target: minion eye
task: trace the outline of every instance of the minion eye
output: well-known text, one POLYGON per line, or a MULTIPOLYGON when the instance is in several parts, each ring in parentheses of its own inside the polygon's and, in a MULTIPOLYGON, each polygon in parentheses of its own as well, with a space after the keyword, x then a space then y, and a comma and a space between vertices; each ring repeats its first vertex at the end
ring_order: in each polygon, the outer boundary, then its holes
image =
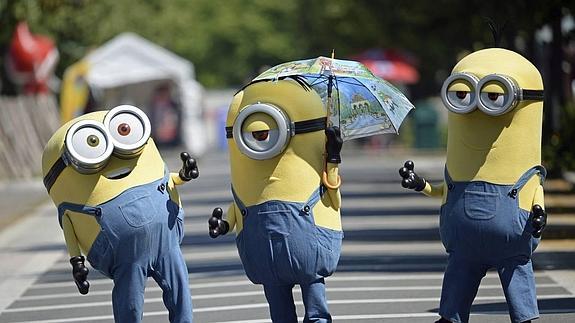
POLYGON ((469 94, 469 92, 461 91, 456 91, 456 96, 460 99, 465 99, 469 94))
POLYGON ((259 160, 264 160, 272 158, 282 153, 288 144, 291 136, 291 123, 287 115, 279 108, 270 104, 264 103, 256 103, 245 107, 239 113, 232 128, 232 136, 240 152, 252 159, 259 160))
POLYGON ((252 132, 252 137, 258 141, 264 141, 268 138, 269 134, 269 131, 267 130, 263 131, 256 131, 252 132))
POLYGON ((478 104, 480 109, 485 113, 489 115, 496 116, 504 114, 514 108, 517 102, 514 93, 517 93, 518 86, 512 78, 506 76, 495 74, 491 74, 486 76, 479 82, 478 87, 480 90, 478 104))
POLYGON ((71 126, 66 135, 65 142, 65 154, 67 159, 74 168, 79 172, 85 174, 90 174, 96 172, 104 167, 113 150, 113 145, 110 136, 105 127, 101 123, 91 120, 81 120, 71 126))
POLYGON ((441 98, 445 105, 451 112, 458 113, 468 113, 475 109, 476 103, 476 93, 475 91, 477 83, 477 77, 471 74, 465 73, 457 73, 453 74, 445 80, 441 92, 441 98))
POLYGON ((467 91, 449 91, 448 94, 448 99, 453 105, 458 106, 467 106, 471 103, 472 93, 471 93, 467 91))
POLYGON ((268 151, 276 145, 278 140, 279 135, 279 131, 276 129, 271 129, 269 130, 246 132, 242 132, 242 138, 247 146, 255 151, 262 152, 268 151))
POLYGON ((79 155, 88 159, 94 159, 99 157, 103 155, 106 151, 107 141, 104 133, 100 130, 94 127, 83 127, 74 132, 71 137, 71 141, 69 143, 71 146, 79 155))
POLYGON ((110 121, 109 131, 114 140, 122 144, 128 145, 132 145, 136 143, 141 140, 144 134, 144 128, 145 126, 142 120, 135 115, 131 113, 117 113, 110 121))
POLYGON ((111 135, 115 148, 115 153, 121 156, 123 155, 130 156, 134 155, 140 152, 144 145, 149 139, 151 131, 150 121, 144 112, 137 108, 129 105, 121 105, 109 111, 104 120, 104 124, 111 135))
POLYGON ((508 95, 503 93, 487 92, 482 92, 480 95, 480 99, 484 105, 493 110, 497 110, 502 108, 506 105, 509 100, 509 96, 508 95))

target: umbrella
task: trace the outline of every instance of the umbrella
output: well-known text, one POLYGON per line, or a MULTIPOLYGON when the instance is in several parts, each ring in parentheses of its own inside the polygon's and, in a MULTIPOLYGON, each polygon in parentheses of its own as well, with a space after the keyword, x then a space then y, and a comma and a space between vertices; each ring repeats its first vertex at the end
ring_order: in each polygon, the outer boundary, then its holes
POLYGON ((288 62, 272 67, 258 76, 253 81, 270 79, 275 80, 289 76, 299 76, 305 78, 309 84, 321 97, 328 111, 328 125, 339 126, 343 140, 347 140, 386 133, 398 133, 398 129, 410 110, 415 108, 404 95, 392 85, 386 81, 373 75, 366 67, 359 62, 329 58, 320 56, 319 58, 288 62))

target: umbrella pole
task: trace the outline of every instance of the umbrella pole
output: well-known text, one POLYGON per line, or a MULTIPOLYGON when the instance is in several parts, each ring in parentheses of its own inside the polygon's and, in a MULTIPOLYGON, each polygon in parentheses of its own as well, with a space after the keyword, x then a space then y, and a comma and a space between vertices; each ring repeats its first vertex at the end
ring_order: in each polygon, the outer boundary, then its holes
POLYGON ((332 94, 333 80, 334 76, 330 74, 328 77, 327 99, 327 125, 330 126, 334 126, 331 122, 331 118, 330 118, 332 114, 333 104, 332 94))

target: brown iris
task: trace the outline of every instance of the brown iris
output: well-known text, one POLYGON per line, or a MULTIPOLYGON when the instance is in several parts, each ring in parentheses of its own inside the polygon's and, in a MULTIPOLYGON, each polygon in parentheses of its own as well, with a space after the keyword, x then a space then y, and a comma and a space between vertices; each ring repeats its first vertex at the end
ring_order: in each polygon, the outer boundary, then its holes
POLYGON ((456 96, 460 99, 464 99, 467 95, 468 92, 464 91, 456 91, 456 96))
POLYGON ((252 132, 252 136, 258 141, 263 141, 267 139, 269 134, 269 130, 263 130, 261 131, 256 131, 252 132))
POLYGON ((126 123, 123 123, 119 125, 117 129, 118 133, 123 136, 126 136, 130 134, 131 130, 130 126, 126 123))
POLYGON ((493 101, 497 100, 498 96, 499 98, 499 93, 497 93, 489 92, 488 94, 488 98, 493 101))
POLYGON ((87 137, 87 144, 92 147, 94 147, 98 146, 99 142, 99 138, 95 135, 91 135, 87 137))

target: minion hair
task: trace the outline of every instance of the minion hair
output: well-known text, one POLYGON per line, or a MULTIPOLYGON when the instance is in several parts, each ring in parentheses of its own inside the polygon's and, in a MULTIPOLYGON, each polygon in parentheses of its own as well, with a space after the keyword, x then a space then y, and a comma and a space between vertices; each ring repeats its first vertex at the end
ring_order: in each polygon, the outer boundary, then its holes
POLYGON ((489 17, 484 17, 492 33, 493 38, 494 42, 494 47, 500 47, 500 45, 501 37, 503 33, 503 31, 507 25, 508 21, 504 21, 503 25, 498 25, 494 20, 489 17))

